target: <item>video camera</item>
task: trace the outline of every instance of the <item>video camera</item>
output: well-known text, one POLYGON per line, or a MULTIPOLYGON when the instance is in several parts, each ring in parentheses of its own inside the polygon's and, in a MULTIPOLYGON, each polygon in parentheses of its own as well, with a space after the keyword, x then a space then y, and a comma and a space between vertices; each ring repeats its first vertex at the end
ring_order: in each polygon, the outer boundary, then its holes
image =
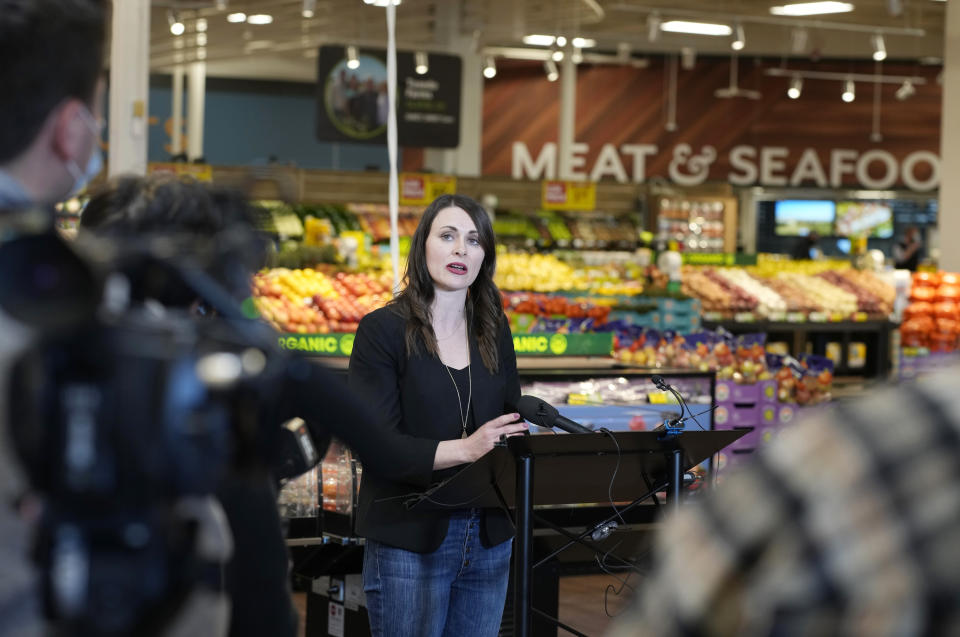
POLYGON ((223 556, 201 550, 202 520, 195 503, 211 498, 223 476, 257 465, 280 469, 286 478, 315 465, 329 443, 329 436, 316 427, 282 428, 285 396, 292 388, 312 381, 306 361, 291 360, 278 349, 273 331, 243 316, 232 297, 205 274, 196 257, 204 251, 164 242, 68 244, 32 213, 5 215, 0 233, 0 311, 38 331, 37 340, 13 368, 8 419, 12 439, 31 486, 43 502, 34 555, 41 572, 47 615, 60 631, 81 635, 159 634, 195 588, 220 589, 223 556), (130 280, 146 277, 155 285, 185 288, 215 310, 218 317, 199 319, 185 309, 172 309, 147 302, 131 301, 130 280), (290 436, 309 436, 309 441, 291 442, 290 436))

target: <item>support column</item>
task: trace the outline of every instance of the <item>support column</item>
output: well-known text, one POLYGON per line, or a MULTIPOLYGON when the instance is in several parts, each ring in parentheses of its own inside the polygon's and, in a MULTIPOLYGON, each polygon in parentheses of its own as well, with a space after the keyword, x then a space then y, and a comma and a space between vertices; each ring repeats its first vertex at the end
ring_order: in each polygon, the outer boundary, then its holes
POLYGON ((172 77, 172 123, 171 146, 170 154, 174 156, 178 155, 184 152, 181 133, 183 125, 183 93, 185 72, 183 65, 177 65, 174 69, 172 77))
POLYGON ((576 100, 577 66, 573 61, 572 56, 569 51, 564 55, 561 66, 560 106, 558 140, 559 178, 565 180, 582 180, 586 178, 582 174, 575 178, 569 161, 572 157, 572 148, 575 142, 576 100))
MULTIPOLYGON (((951 238, 960 236, 960 181, 952 178, 960 169, 960 118, 955 116, 960 106, 960 5, 948 2, 946 7, 944 59, 943 74, 940 152, 941 158, 937 235, 949 243, 951 238)), ((960 271, 960 252, 945 245, 939 245, 940 267, 948 271, 960 271)), ((927 245, 928 252, 932 246, 927 245)))
POLYGON ((149 75, 150 0, 126 0, 113 5, 110 71, 108 176, 112 177, 119 174, 146 175, 147 159, 147 126, 149 75))
POLYGON ((204 131, 205 85, 205 61, 192 62, 189 68, 188 85, 187 138, 187 155, 190 162, 204 157, 204 145, 203 141, 204 131))
POLYGON ((460 31, 461 2, 449 0, 437 4, 435 19, 436 43, 448 52, 460 56, 462 61, 460 123, 460 145, 455 149, 427 149, 424 155, 425 167, 436 172, 454 174, 462 176, 480 176, 481 159, 483 96, 482 56, 476 51, 473 38, 463 35, 460 31))

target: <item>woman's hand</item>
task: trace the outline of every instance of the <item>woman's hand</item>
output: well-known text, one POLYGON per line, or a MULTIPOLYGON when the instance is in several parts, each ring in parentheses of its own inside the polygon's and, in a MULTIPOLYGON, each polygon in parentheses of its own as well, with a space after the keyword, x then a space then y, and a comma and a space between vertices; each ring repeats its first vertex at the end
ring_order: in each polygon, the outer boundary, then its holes
POLYGON ((527 430, 528 426, 526 422, 515 422, 521 418, 517 412, 500 416, 485 423, 466 439, 442 441, 438 445, 433 466, 434 470, 438 470, 475 461, 490 451, 502 438, 520 434, 527 430))

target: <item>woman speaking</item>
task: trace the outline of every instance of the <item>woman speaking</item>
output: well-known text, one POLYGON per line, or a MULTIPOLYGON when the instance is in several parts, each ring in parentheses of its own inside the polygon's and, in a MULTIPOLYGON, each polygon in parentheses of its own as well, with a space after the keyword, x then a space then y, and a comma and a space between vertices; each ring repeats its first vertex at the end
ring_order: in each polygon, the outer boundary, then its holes
POLYGON ((402 496, 424 489, 456 472, 450 468, 480 459, 504 436, 520 434, 527 428, 515 411, 520 392, 512 339, 493 277, 496 263, 495 240, 489 216, 477 202, 460 195, 443 195, 427 207, 412 238, 403 290, 392 303, 364 317, 358 328, 349 367, 349 382, 368 402, 383 429, 393 430, 406 438, 391 480, 368 468, 360 487, 357 532, 366 538, 363 578, 372 632, 377 636, 497 635, 504 605, 514 529, 504 509, 467 509, 414 512, 405 508, 402 496))

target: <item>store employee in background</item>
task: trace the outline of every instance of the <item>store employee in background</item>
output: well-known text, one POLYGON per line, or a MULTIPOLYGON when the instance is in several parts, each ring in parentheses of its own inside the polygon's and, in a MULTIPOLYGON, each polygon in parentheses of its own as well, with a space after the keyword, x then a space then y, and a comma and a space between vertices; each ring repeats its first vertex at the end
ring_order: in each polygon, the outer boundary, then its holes
POLYGON ((820 258, 822 252, 819 246, 819 234, 815 231, 811 230, 807 235, 800 237, 798 242, 791 256, 796 260, 811 260, 820 258))
POLYGON ((906 269, 912 271, 916 270, 920 260, 922 249, 922 244, 918 228, 914 226, 910 226, 906 230, 902 239, 895 245, 893 250, 896 269, 906 269))
POLYGON ((527 429, 515 412, 520 393, 512 338, 493 279, 496 264, 495 239, 488 214, 476 201, 460 195, 443 195, 426 208, 412 239, 403 292, 390 304, 366 316, 359 325, 349 367, 350 385, 369 401, 381 430, 392 430, 410 438, 409 451, 395 458, 408 474, 404 480, 388 479, 374 471, 365 471, 359 494, 358 533, 366 538, 363 578, 372 631, 377 636, 439 637, 443 635, 497 636, 507 589, 513 530, 506 512, 499 509, 465 509, 449 511, 409 511, 402 498, 448 476, 443 470, 474 461, 489 452, 502 436, 516 435, 527 429))
MULTIPOLYGON (((49 206, 65 198, 99 170, 99 140, 103 103, 102 65, 106 29, 104 3, 100 0, 0 0, 0 85, 4 94, 0 100, 0 213, 32 206, 49 206)), ((0 306, 0 610, 0 635, 26 636, 40 634, 42 627, 40 603, 35 575, 28 561, 28 529, 12 506, 26 488, 22 471, 10 450, 7 392, 10 364, 29 343, 30 329, 12 318, 0 306)), ((9 272, 0 272, 0 277, 15 276, 9 272)))

